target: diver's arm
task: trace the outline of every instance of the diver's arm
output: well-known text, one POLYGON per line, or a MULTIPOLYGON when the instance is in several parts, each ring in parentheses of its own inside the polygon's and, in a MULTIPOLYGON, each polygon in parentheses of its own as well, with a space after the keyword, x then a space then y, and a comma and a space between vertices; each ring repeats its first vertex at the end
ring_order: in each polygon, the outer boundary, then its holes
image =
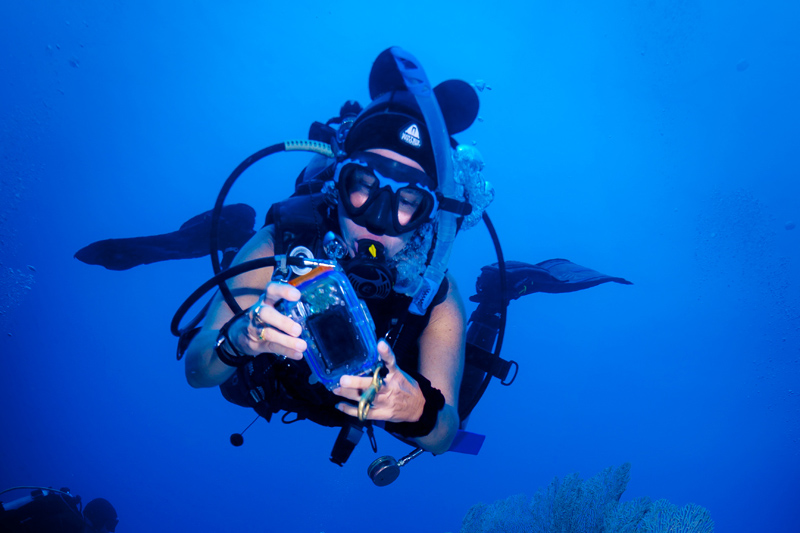
POLYGON ((205 327, 194 337, 185 354, 185 374, 188 384, 195 388, 212 387, 220 384, 228 379, 235 369, 221 362, 214 353, 214 345, 219 333, 219 329, 213 330, 205 327))
POLYGON ((465 348, 465 326, 466 320, 464 306, 454 280, 448 275, 450 286, 447 297, 444 301, 433 309, 430 321, 420 339, 420 353, 419 372, 429 380, 432 386, 440 390, 445 398, 445 406, 438 414, 437 422, 432 432, 425 436, 412 439, 421 447, 436 454, 441 454, 448 450, 459 428, 458 405, 458 394, 463 372, 465 348))
MULTIPOLYGON (((266 340, 261 340, 248 317, 242 317, 232 324, 228 335, 238 350, 251 356, 270 351, 297 359, 303 356, 295 350, 299 348, 305 349, 305 342, 296 338, 300 328, 288 318, 274 311, 270 316, 270 306, 280 298, 296 300, 300 294, 295 288, 285 284, 271 283, 268 289, 270 297, 261 316, 263 321, 273 327, 267 330, 266 340), (295 327, 291 337, 283 332, 295 327)), ((218 292, 213 300, 201 330, 190 344, 186 352, 185 372, 188 383, 194 387, 213 387, 221 384, 233 374, 235 368, 222 363, 217 356, 214 349, 220 328, 233 318, 234 314, 218 292)), ((246 309, 256 304, 271 279, 273 268, 263 268, 241 274, 227 282, 239 306, 246 309)), ((273 255, 273 227, 268 226, 256 233, 237 255, 233 265, 273 255)))
MULTIPOLYGON (((448 450, 459 427, 459 420, 457 412, 459 386, 463 369, 465 338, 465 314, 461 300, 454 283, 451 279, 447 299, 432 310, 430 321, 419 340, 420 354, 418 372, 430 382, 430 386, 441 391, 441 396, 434 394, 430 399, 434 404, 430 406, 431 420, 427 422, 426 405, 427 399, 418 379, 397 367, 395 356, 388 343, 381 339, 378 344, 378 352, 387 370, 382 386, 375 396, 367 415, 367 419, 398 423, 410 423, 412 427, 385 427, 402 435, 406 431, 417 433, 422 428, 414 425, 425 417, 424 428, 428 428, 431 422, 436 423, 426 436, 409 438, 423 448, 436 454, 441 454, 448 450), (439 411, 437 406, 441 401, 442 397, 445 405, 439 411)), ((354 417, 359 413, 355 404, 361 399, 361 394, 371 386, 372 376, 342 376, 338 387, 333 392, 353 403, 341 402, 336 405, 339 410, 354 417)))

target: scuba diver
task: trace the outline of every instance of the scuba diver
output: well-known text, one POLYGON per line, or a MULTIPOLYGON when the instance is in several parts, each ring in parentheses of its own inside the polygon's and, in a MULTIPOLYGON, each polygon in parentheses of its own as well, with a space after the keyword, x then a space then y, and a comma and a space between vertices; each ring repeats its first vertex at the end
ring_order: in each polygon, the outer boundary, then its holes
POLYGON ((108 500, 101 498, 92 499, 81 511, 81 496, 71 494, 68 488, 55 489, 49 488, 23 486, 3 490, 0 494, 23 489, 32 489, 29 495, 7 503, 0 501, 0 531, 7 533, 105 533, 114 532, 119 522, 116 510, 108 500))
MULTIPOLYGON (((484 437, 464 431, 467 419, 493 377, 510 386, 519 366, 500 357, 508 302, 534 292, 571 292, 611 281, 630 284, 559 258, 537 264, 504 261, 497 237, 485 211, 495 192, 482 175, 483 159, 474 147, 459 144, 452 136, 466 130, 477 119, 479 103, 475 88, 462 80, 449 80, 433 87, 415 57, 397 46, 380 53, 368 77, 371 102, 364 108, 354 102, 345 103, 338 118, 312 125, 309 141, 290 141, 261 150, 244 160, 225 182, 213 211, 196 216, 174 233, 130 239, 111 239, 87 246, 75 255, 79 260, 117 270, 168 259, 210 255, 216 275, 186 300, 173 318, 172 331, 179 337, 178 360, 185 356, 186 381, 193 387, 219 387, 227 401, 252 409, 268 421, 281 410, 284 423, 304 419, 341 430, 331 453, 331 461, 342 466, 365 431, 375 451, 374 425, 416 448, 400 462, 385 456, 370 464, 369 474, 377 486, 393 482, 400 467, 424 451, 478 453, 484 437), (318 154, 298 177, 293 196, 270 207, 264 227, 253 233, 242 204, 222 205, 234 181, 253 163, 278 151, 310 150, 318 154), (461 295, 448 271, 449 254, 457 233, 484 221, 495 244, 499 262, 483 268, 472 300, 479 305, 467 321, 461 295), (219 290, 192 321, 182 327, 179 322, 193 304, 213 287, 219 290)), ((240 446, 243 437, 234 433, 230 443, 240 446)))
MULTIPOLYGON (((283 254, 303 253, 306 258, 326 257, 324 236, 331 232, 345 253, 339 260, 345 270, 364 285, 361 291, 375 325, 377 348, 386 373, 364 420, 384 422, 384 428, 436 454, 447 452, 459 427, 458 390, 463 372, 466 318, 461 295, 449 274, 441 278, 424 310, 409 311, 417 284, 427 266, 426 261, 433 246, 450 246, 439 236, 434 237, 434 219, 446 209, 453 216, 465 212, 466 203, 442 196, 443 183, 453 180, 451 136, 469 126, 477 116, 477 94, 466 82, 451 81, 456 88, 418 98, 405 83, 399 68, 417 63, 399 48, 385 50, 376 61, 369 80, 373 101, 357 116, 344 137, 343 153, 334 164, 333 179, 325 182, 320 192, 298 196, 272 206, 265 225, 239 252, 232 267, 251 260, 283 254), (424 98, 449 112, 427 117, 418 100, 424 98)), ((227 399, 254 408, 266 418, 283 409, 327 426, 345 426, 358 415, 357 403, 372 384, 371 376, 344 375, 331 391, 319 383, 309 383, 310 371, 302 359, 309 347, 300 325, 274 307, 279 301, 297 302, 301 297, 300 290, 284 281, 273 281, 273 268, 261 268, 234 277, 228 285, 242 311, 235 314, 219 293, 211 303, 205 322, 186 350, 186 378, 193 387, 221 386, 227 399)))

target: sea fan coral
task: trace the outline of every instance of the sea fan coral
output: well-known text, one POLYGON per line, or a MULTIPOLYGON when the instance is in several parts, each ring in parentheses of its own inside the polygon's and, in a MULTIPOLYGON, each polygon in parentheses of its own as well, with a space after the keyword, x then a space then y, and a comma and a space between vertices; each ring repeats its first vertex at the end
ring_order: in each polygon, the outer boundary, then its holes
POLYGON ((652 502, 647 496, 623 503, 619 502, 629 480, 630 463, 625 463, 615 470, 612 466, 583 482, 577 474, 566 475, 563 480, 555 478, 546 489, 537 491, 532 498, 522 495, 516 495, 489 505, 477 504, 470 509, 463 521, 461 533, 640 533, 713 533, 713 522, 706 508, 691 504, 680 508, 663 499, 652 502))

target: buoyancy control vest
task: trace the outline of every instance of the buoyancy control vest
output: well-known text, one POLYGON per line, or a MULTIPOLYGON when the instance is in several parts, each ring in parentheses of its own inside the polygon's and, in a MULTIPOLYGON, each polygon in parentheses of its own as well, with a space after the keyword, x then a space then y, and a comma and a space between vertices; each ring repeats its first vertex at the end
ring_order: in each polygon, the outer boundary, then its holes
MULTIPOLYGON (((305 361, 295 361, 264 353, 237 370, 220 388, 225 398, 235 404, 256 409, 257 413, 268 420, 277 412, 295 413, 298 419, 308 419, 321 425, 333 427, 346 425, 351 419, 334 407, 341 399, 318 383, 310 383, 311 372, 305 361)), ((276 255, 301 255, 308 258, 324 258, 323 237, 329 230, 338 233, 338 220, 335 209, 329 207, 324 200, 324 192, 292 197, 272 205, 266 217, 265 226, 272 225, 274 229, 274 250, 276 255)), ((395 354, 399 368, 417 371, 419 364, 419 338, 429 322, 432 310, 446 299, 449 285, 445 278, 432 304, 424 315, 414 315, 407 312, 412 298, 392 291, 385 299, 366 300, 366 303, 375 324, 377 338, 387 337, 395 354)), ((292 271, 290 279, 299 273, 292 271)))

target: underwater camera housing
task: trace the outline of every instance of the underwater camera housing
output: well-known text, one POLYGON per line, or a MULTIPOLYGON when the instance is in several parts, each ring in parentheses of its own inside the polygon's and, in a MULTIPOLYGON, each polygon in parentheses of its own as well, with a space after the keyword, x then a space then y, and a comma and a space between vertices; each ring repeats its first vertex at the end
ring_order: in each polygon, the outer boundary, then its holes
POLYGON ((301 336, 308 344, 304 356, 314 374, 329 391, 339 386, 339 378, 344 375, 360 375, 374 372, 380 363, 374 323, 363 301, 359 300, 354 289, 343 270, 334 262, 325 262, 308 273, 288 282, 300 290, 301 298, 298 302, 280 301, 275 308, 303 326, 301 336))

